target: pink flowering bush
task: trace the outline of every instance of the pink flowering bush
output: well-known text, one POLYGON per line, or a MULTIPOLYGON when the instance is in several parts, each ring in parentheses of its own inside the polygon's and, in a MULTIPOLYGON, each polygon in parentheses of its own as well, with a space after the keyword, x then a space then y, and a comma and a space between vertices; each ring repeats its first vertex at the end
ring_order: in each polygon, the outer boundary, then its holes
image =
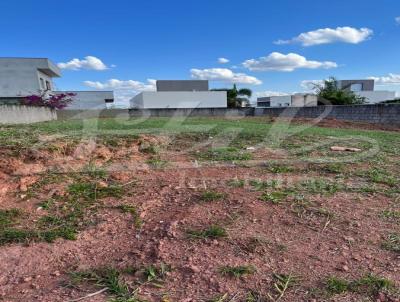
POLYGON ((28 96, 24 99, 22 103, 25 105, 31 106, 35 106, 48 107, 52 109, 62 109, 68 106, 68 104, 72 102, 73 98, 76 94, 74 93, 67 93, 53 94, 43 93, 39 95, 32 95, 28 96))

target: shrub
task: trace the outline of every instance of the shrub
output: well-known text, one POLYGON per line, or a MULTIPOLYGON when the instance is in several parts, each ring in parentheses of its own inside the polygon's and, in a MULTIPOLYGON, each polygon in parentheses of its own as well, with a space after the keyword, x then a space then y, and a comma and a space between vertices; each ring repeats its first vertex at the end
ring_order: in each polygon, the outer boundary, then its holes
POLYGON ((30 106, 45 107, 47 107, 53 109, 62 109, 68 106, 68 104, 72 102, 73 98, 76 94, 74 93, 69 93, 51 94, 47 92, 44 92, 39 95, 31 95, 26 97, 22 102, 22 104, 30 106))

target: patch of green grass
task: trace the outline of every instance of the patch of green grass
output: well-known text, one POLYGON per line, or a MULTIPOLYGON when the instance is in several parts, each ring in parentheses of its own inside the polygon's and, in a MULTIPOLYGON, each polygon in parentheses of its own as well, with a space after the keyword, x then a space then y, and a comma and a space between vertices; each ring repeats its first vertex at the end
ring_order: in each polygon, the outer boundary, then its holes
POLYGON ((203 201, 207 202, 214 201, 222 199, 226 197, 226 194, 224 193, 219 192, 211 190, 206 190, 201 193, 200 198, 203 201))
POLYGON ((280 182, 278 180, 274 180, 274 179, 272 180, 263 181, 261 180, 250 180, 249 183, 254 189, 259 191, 261 190, 270 189, 268 188, 276 189, 280 186, 280 182))
POLYGON ((211 225, 211 226, 205 229, 201 230, 187 230, 186 232, 189 237, 189 238, 200 239, 208 239, 206 238, 215 239, 227 237, 227 233, 225 229, 222 227, 215 225, 211 225))
POLYGON ((4 210, 0 210, 0 229, 10 225, 14 223, 18 218, 22 216, 22 212, 20 209, 12 208, 13 209, 4 210))
POLYGON ((70 185, 68 189, 69 194, 74 198, 81 198, 88 201, 94 201, 98 199, 109 197, 114 197, 118 198, 122 197, 123 190, 121 186, 115 185, 100 186, 95 182, 79 182, 70 185))
POLYGON ((12 228, 5 228, 0 231, 0 245, 6 244, 9 243, 23 243, 28 241, 32 238, 38 238, 37 232, 29 230, 20 229, 12 228))
POLYGON ((47 199, 49 200, 42 201, 37 205, 43 209, 47 210, 51 208, 54 204, 55 203, 55 199, 51 198, 47 199))
POLYGON ((219 271, 222 275, 232 277, 239 278, 245 275, 247 275, 255 273, 256 271, 255 267, 250 265, 245 265, 243 266, 224 266, 219 269, 219 271))
POLYGON ((376 183, 385 184, 392 187, 398 185, 399 181, 400 180, 393 175, 387 170, 374 167, 370 169, 361 175, 365 175, 369 180, 376 183))
POLYGON ((226 147, 222 148, 216 148, 205 151, 197 154, 197 157, 202 160, 213 161, 241 161, 248 160, 252 159, 252 155, 249 153, 239 149, 232 147, 226 147))
POLYGON ((334 173, 336 174, 343 173, 345 169, 345 166, 341 163, 330 163, 332 164, 327 164, 323 166, 322 165, 322 170, 327 172, 330 173, 334 173))
POLYGON ((83 167, 82 172, 87 174, 90 177, 94 179, 96 178, 99 179, 103 179, 107 177, 107 171, 102 168, 96 166, 94 162, 92 162, 92 161, 83 167))
MULTIPOLYGON (((91 223, 91 217, 96 211, 99 205, 98 200, 107 197, 121 197, 123 190, 121 186, 112 185, 99 187, 96 182, 88 182, 82 181, 73 183, 68 186, 68 196, 57 197, 54 201, 44 203, 48 213, 36 221, 27 223, 28 227, 18 227, 13 223, 0 224, 0 244, 15 243, 20 243, 34 241, 41 241, 52 242, 59 238, 63 238, 69 240, 75 240, 79 231, 91 223)), ((16 222, 9 219, 12 216, 16 217, 17 212, 4 212, 0 216, 7 217, 8 221, 16 222)))
POLYGON ((285 200, 286 200, 289 195, 289 193, 284 191, 276 191, 274 192, 265 192, 260 196, 260 200, 267 202, 270 202, 274 204, 278 204, 285 200))
POLYGON ((152 167, 156 169, 160 169, 164 168, 168 165, 168 161, 159 159, 160 158, 153 158, 146 160, 146 163, 150 165, 152 167))
POLYGON ((394 283, 390 280, 375 275, 369 274, 368 274, 357 280, 351 283, 351 287, 356 289, 359 292, 364 293, 362 292, 367 292, 372 295, 375 295, 380 291, 384 289, 391 289, 394 285, 394 283))
POLYGON ((398 210, 385 210, 381 212, 380 216, 386 219, 393 220, 397 221, 400 220, 400 211, 398 210))
POLYGON ((78 284, 83 282, 87 282, 92 283, 99 287, 103 288, 107 288, 107 293, 113 296, 114 298, 112 301, 126 302, 131 301, 137 301, 136 291, 131 288, 129 284, 122 279, 121 273, 117 270, 113 268, 104 268, 100 269, 78 272, 74 272, 69 275, 73 284, 78 284))
POLYGON ((384 249, 398 253, 400 253, 400 234, 398 234, 392 233, 394 234, 389 234, 385 240, 383 241, 382 246, 384 249))
POLYGON ((171 271, 171 267, 170 266, 163 263, 162 262, 159 266, 151 265, 144 267, 143 272, 147 282, 162 282, 165 278, 167 273, 171 271))
POLYGON ((120 270, 110 267, 74 272, 70 273, 70 285, 74 287, 81 283, 90 283, 101 288, 106 289, 107 294, 111 296, 110 302, 146 302, 138 297, 138 293, 142 284, 153 285, 153 286, 162 287, 162 283, 171 269, 169 266, 162 263, 158 266, 152 265, 147 266, 142 269, 125 268, 120 270), (130 274, 134 274, 137 272, 141 272, 145 280, 137 280, 138 286, 133 287, 134 283, 126 281, 123 275, 130 274))
POLYGON ((297 189, 304 190, 309 193, 314 194, 325 194, 332 195, 339 191, 344 189, 344 186, 338 183, 329 181, 322 179, 311 179, 300 182, 297 186, 297 189))
POLYGON ((227 185, 231 187, 242 188, 245 186, 245 180, 235 179, 237 178, 233 179, 227 181, 227 185))
POLYGON ((326 289, 328 293, 333 294, 341 294, 347 292, 352 292, 374 296, 384 289, 389 290, 395 286, 393 282, 385 278, 370 274, 368 274, 360 278, 349 281, 344 279, 335 277, 333 276, 328 278, 326 282, 326 289))
POLYGON ((330 277, 329 277, 326 282, 326 288, 329 293, 334 294, 340 294, 348 291, 350 287, 350 282, 344 279, 338 278, 334 276, 330 277))

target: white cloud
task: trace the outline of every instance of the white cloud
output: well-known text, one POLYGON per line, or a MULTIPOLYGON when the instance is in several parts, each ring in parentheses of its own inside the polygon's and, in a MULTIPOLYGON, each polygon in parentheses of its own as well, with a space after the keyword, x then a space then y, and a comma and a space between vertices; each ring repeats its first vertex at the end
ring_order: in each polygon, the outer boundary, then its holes
POLYGON ((319 29, 301 34, 289 40, 279 40, 273 43, 280 45, 281 44, 301 43, 304 46, 310 46, 323 44, 327 44, 339 42, 354 44, 360 43, 368 39, 373 35, 373 30, 366 28, 360 28, 360 29, 349 27, 338 27, 335 29, 329 28, 319 29))
POLYGON ((377 85, 400 85, 400 74, 396 74, 391 73, 390 72, 388 76, 376 77, 370 77, 367 79, 373 79, 377 85))
POLYGON ((86 56, 85 58, 81 60, 77 58, 75 58, 65 63, 58 63, 57 66, 62 69, 75 70, 87 69, 90 70, 99 70, 97 71, 109 69, 108 68, 99 58, 92 56, 86 56))
POLYGON ((210 80, 226 82, 230 83, 245 84, 258 85, 262 84, 262 81, 252 76, 242 73, 234 73, 232 70, 224 68, 212 68, 210 69, 191 69, 191 77, 195 79, 204 80, 210 80))
POLYGON ((254 93, 254 96, 258 98, 258 97, 262 97, 279 96, 285 96, 290 95, 290 93, 274 91, 259 91, 254 93))
POLYGON ((241 64, 252 71, 281 71, 290 72, 300 68, 315 69, 321 68, 328 69, 337 67, 337 64, 335 62, 327 61, 322 62, 309 60, 302 56, 294 53, 290 53, 286 55, 278 52, 274 52, 265 57, 261 57, 258 59, 253 59, 247 60, 241 64))
POLYGON ((400 16, 399 16, 395 18, 396 23, 399 24, 400 24, 400 16))
POLYGON ((89 87, 100 90, 113 90, 116 103, 122 104, 125 106, 129 106, 129 100, 140 92, 145 91, 156 91, 156 80, 152 79, 148 79, 146 84, 140 81, 130 80, 125 80, 111 79, 105 82, 91 81, 85 81, 84 84, 89 87))
POLYGON ((141 81, 130 80, 126 80, 110 79, 109 81, 103 82, 95 81, 97 82, 91 81, 85 81, 84 84, 85 85, 89 87, 101 90, 107 89, 130 90, 137 92, 146 91, 154 91, 156 88, 156 80, 152 79, 147 79, 147 83, 139 82, 141 81))
POLYGON ((222 57, 218 58, 218 63, 222 64, 226 64, 226 63, 230 62, 230 60, 226 58, 222 57))

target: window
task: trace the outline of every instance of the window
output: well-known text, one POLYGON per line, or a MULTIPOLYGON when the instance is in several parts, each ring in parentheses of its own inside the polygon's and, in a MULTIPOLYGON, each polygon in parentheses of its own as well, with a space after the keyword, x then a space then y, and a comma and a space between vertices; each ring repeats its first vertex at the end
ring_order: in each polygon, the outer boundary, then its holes
POLYGON ((45 87, 43 78, 40 78, 40 87, 41 89, 45 89, 45 87))
POLYGON ((49 81, 46 81, 46 88, 47 90, 51 90, 51 85, 49 81))
POLYGON ((354 83, 356 84, 351 84, 350 89, 353 92, 358 92, 363 90, 363 84, 361 83, 354 83))
POLYGON ((114 101, 114 99, 105 99, 105 103, 113 103, 114 101))
POLYGON ((258 102, 257 105, 259 107, 269 107, 271 106, 270 101, 261 101, 263 102, 258 102))

